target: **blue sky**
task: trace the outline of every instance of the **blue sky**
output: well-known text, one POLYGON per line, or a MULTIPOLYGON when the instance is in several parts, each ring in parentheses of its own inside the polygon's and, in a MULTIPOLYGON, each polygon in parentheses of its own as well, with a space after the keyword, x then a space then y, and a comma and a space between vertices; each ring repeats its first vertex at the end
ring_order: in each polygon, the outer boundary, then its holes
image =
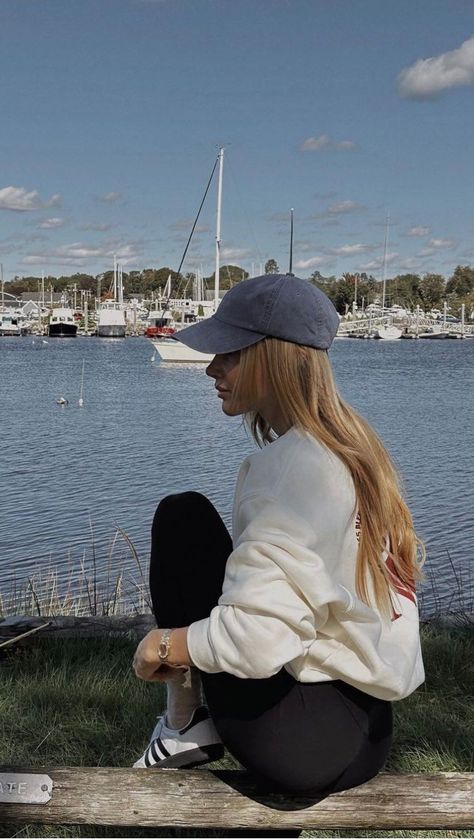
MULTIPOLYGON (((0 11, 0 256, 6 280, 16 275, 98 272, 111 268, 116 253, 127 270, 166 265, 176 269, 220 144, 225 147, 222 235, 222 258, 256 273, 270 256, 286 271, 288 264, 289 208, 295 207, 294 269, 304 278, 317 269, 326 274, 365 270, 381 277, 386 217, 390 217, 387 274, 435 271, 448 277, 457 264, 474 264, 474 185, 472 151, 474 132, 474 4, 465 0, 277 0, 2 0, 0 11)), ((213 271, 215 220, 215 189, 210 194, 184 270, 213 271)))

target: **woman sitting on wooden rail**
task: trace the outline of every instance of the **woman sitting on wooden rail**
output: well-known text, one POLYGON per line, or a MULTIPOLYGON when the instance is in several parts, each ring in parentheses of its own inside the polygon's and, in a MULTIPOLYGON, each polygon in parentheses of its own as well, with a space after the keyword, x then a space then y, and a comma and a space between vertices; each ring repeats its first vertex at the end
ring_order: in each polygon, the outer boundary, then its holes
POLYGON ((360 784, 375 775, 384 766, 391 742, 392 718, 390 701, 408 696, 424 679, 414 581, 420 578, 417 554, 419 544, 389 456, 370 425, 338 396, 327 354, 340 320, 329 299, 309 282, 290 275, 269 275, 242 281, 227 293, 215 315, 179 332, 176 337, 195 350, 216 354, 206 371, 213 379, 225 415, 244 415, 261 450, 243 461, 235 492, 232 541, 217 511, 206 498, 194 492, 169 496, 160 503, 153 523, 150 576, 151 594, 158 627, 141 640, 133 661, 138 678, 167 682, 167 709, 154 728, 148 748, 134 767, 188 767, 221 757, 224 745, 243 765, 278 790, 310 792, 337 791, 360 784))

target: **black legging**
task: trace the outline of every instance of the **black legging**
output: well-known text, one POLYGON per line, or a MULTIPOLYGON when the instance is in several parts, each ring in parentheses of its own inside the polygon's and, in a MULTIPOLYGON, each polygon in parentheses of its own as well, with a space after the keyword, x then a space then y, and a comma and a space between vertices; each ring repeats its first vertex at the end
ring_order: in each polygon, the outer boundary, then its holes
MULTIPOLYGON (((201 673, 204 690, 211 715, 224 744, 240 763, 277 789, 312 793, 338 791, 358 785, 376 775, 385 763, 391 743, 392 719, 390 703, 374 698, 341 681, 302 683, 295 680, 284 668, 277 675, 262 679, 243 679, 224 672, 215 674, 201 673)), ((232 548, 231 538, 221 518, 209 500, 198 493, 190 492, 166 497, 159 505, 153 522, 150 573, 150 586, 154 612, 159 627, 182 627, 208 616, 221 594, 226 562, 232 548)))

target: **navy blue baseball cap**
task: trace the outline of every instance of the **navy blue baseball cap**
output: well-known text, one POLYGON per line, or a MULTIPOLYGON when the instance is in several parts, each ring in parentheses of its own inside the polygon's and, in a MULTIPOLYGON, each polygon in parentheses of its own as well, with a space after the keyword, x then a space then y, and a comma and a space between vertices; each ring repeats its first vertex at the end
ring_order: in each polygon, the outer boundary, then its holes
POLYGON ((177 332, 173 337, 191 348, 204 353, 220 354, 238 351, 254 344, 266 337, 275 337, 286 341, 319 349, 328 350, 339 326, 339 315, 329 298, 312 283, 289 274, 269 274, 240 281, 225 294, 215 314, 210 317, 177 332))

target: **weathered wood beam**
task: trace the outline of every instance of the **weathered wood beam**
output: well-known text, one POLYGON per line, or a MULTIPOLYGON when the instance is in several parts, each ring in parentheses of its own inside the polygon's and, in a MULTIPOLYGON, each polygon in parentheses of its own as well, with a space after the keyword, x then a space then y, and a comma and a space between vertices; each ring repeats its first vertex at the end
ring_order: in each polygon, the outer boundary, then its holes
POLYGON ((136 615, 92 616, 56 616, 52 617, 18 616, 10 617, 0 621, 0 642, 12 639, 22 634, 36 630, 46 623, 47 627, 40 629, 39 635, 43 636, 66 637, 100 637, 106 635, 119 637, 130 635, 143 636, 157 624, 152 614, 138 614, 136 615))
MULTIPOLYGON (((98 637, 107 635, 120 637, 129 635, 143 637, 148 631, 156 626, 153 614, 145 613, 132 615, 90 616, 60 615, 56 616, 11 616, 5 619, 0 619, 0 643, 12 639, 21 634, 39 631, 39 635, 43 636, 66 637, 98 637), (40 627, 47 622, 47 628, 40 627)), ((443 629, 461 628, 467 626, 474 626, 474 615, 460 615, 430 620, 424 623, 443 629)))
POLYGON ((47 774, 53 781, 52 797, 46 804, 0 803, 0 823, 34 823, 239 829, 350 829, 383 830, 412 829, 457 829, 474 827, 474 773, 446 773, 399 775, 384 773, 362 786, 317 800, 309 796, 275 794, 259 788, 247 773, 240 771, 126 769, 122 768, 44 767, 32 769, 0 767, 0 773, 13 777, 14 772, 47 774))

